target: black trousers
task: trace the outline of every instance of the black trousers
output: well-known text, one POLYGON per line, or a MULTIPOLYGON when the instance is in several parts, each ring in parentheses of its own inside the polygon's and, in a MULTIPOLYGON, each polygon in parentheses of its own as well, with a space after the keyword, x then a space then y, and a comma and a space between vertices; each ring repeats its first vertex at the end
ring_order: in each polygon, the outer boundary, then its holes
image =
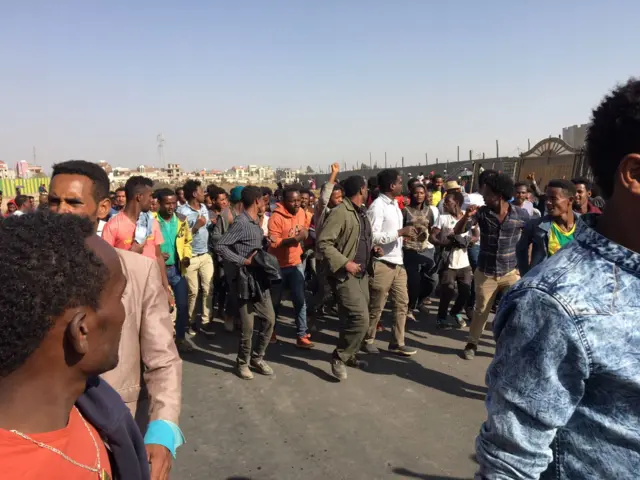
POLYGON ((434 258, 434 249, 427 249, 421 252, 407 249, 403 249, 403 255, 405 268, 407 273, 408 285, 409 309, 412 310, 416 308, 421 300, 432 295, 438 283, 438 278, 437 273, 431 273, 435 265, 434 258))
POLYGON ((448 268, 442 271, 440 277, 440 301, 438 311, 438 318, 442 319, 446 318, 450 302, 455 297, 457 285, 458 295, 456 301, 450 312, 453 315, 459 314, 465 306, 471 293, 471 287, 473 275, 471 267, 466 267, 461 269, 452 269, 448 268))

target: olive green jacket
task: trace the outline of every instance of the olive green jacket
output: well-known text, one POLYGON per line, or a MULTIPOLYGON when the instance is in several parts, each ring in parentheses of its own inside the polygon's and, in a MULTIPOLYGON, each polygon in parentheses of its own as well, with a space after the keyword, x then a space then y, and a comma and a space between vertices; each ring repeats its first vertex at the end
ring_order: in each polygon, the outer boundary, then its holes
POLYGON ((357 212, 353 204, 349 198, 345 198, 343 203, 332 209, 330 213, 325 219, 319 236, 316 243, 318 249, 329 267, 330 272, 335 276, 346 275, 344 267, 347 263, 355 258, 360 234, 360 223, 357 212))

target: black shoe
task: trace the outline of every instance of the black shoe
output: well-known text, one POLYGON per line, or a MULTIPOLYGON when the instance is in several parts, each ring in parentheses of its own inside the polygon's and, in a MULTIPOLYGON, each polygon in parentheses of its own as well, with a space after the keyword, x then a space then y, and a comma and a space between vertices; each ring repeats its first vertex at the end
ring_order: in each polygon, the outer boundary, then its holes
POLYGON ((437 319, 436 323, 437 329, 442 330, 450 330, 454 327, 445 319, 437 319))
POLYGON ((472 307, 468 307, 465 309, 465 313, 467 317, 468 321, 469 325, 470 324, 473 318, 474 310, 474 308, 472 307))
POLYGON ((463 354, 464 359, 468 360, 472 360, 475 358, 475 354, 477 350, 477 346, 471 343, 468 343, 465 347, 463 354))
POLYGON ((361 350, 363 352, 369 354, 379 354, 379 349, 373 344, 366 343, 362 345, 361 350))
POLYGON ((338 358, 333 358, 331 361, 332 374, 340 380, 347 380, 347 370, 346 365, 343 361, 338 358))
POLYGON ((211 321, 206 324, 200 326, 198 333, 201 333, 207 335, 211 335, 215 334, 215 328, 214 323, 211 321))
POLYGON ((361 369, 365 369, 368 367, 368 363, 365 361, 359 359, 355 356, 352 356, 345 364, 349 367, 361 369))
POLYGON ((404 346, 393 345, 389 345, 388 350, 389 352, 397 355, 406 357, 411 356, 417 353, 417 350, 403 345, 404 346))

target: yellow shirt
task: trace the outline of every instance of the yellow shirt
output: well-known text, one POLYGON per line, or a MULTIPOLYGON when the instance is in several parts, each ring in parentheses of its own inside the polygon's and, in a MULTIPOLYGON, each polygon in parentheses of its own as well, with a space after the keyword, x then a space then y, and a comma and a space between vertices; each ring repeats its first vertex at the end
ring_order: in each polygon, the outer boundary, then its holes
POLYGON ((573 240, 575 229, 575 221, 573 226, 569 232, 565 231, 560 228, 555 222, 552 222, 549 232, 548 252, 550 256, 554 254, 561 248, 565 245, 573 240))
POLYGON ((432 200, 431 205, 434 206, 438 206, 438 205, 442 198, 442 192, 440 191, 434 191, 432 194, 432 200))

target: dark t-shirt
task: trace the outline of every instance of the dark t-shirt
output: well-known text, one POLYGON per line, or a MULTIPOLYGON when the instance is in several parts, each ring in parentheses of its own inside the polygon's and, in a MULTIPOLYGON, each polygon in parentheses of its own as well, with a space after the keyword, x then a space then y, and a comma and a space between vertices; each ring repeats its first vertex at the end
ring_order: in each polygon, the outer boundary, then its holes
POLYGON ((372 230, 371 225, 363 209, 354 206, 356 209, 360 223, 360 233, 359 240, 354 261, 356 264, 360 265, 362 273, 366 272, 370 260, 372 245, 372 230))

